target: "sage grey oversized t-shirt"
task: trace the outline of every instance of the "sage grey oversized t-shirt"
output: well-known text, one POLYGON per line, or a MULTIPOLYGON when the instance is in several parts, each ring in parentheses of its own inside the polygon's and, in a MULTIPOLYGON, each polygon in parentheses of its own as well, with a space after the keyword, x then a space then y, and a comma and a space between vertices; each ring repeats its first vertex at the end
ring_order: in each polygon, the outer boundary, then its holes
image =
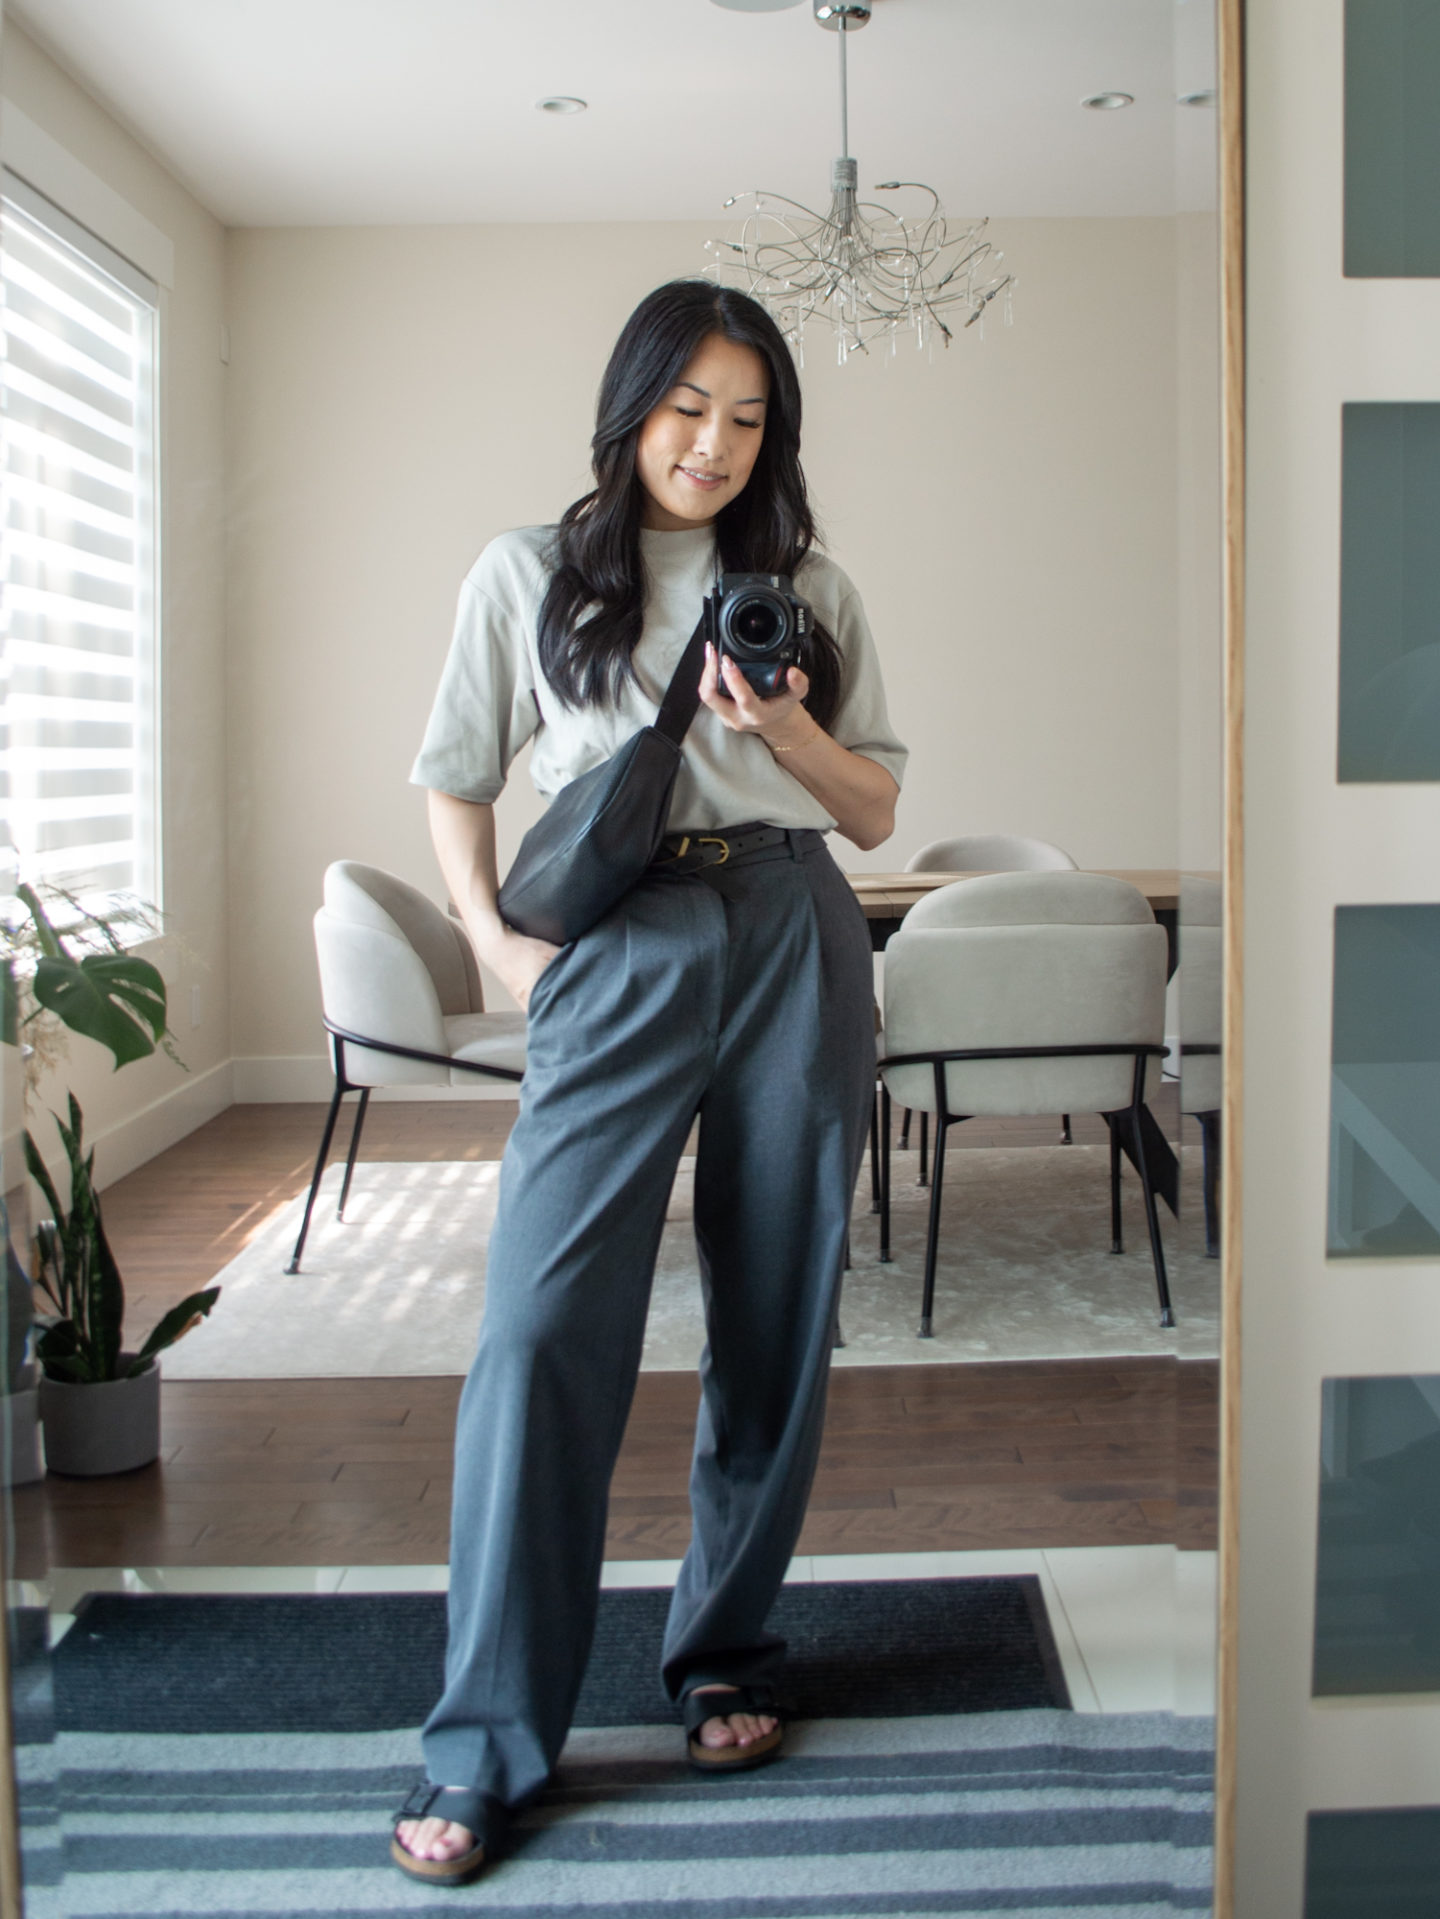
MULTIPOLYGON (((537 658, 537 618, 549 581, 553 526, 502 533, 486 547, 461 588, 455 632, 411 782, 473 802, 492 803, 501 791, 513 759, 527 741, 533 741, 530 773, 544 800, 615 753, 638 729, 651 723, 716 577, 711 529, 640 533, 648 590, 643 633, 632 658, 639 684, 627 684, 617 703, 579 708, 564 705, 545 680, 537 658)), ((836 822, 758 737, 735 733, 702 704, 686 737, 669 818, 672 831, 704 831, 757 819, 781 826, 830 829, 836 822)), ((843 571, 825 556, 811 555, 794 582, 839 645, 844 660, 841 706, 829 730, 838 743, 883 765, 900 782, 908 752, 891 730, 874 646, 859 597, 843 571)))

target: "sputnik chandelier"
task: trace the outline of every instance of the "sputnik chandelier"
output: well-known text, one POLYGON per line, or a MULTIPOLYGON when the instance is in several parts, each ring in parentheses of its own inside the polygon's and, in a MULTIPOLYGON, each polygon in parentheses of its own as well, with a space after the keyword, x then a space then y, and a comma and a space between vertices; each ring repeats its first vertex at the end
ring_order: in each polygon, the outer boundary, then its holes
POLYGON ((912 331, 918 347, 932 346, 937 332, 948 348, 954 333, 945 315, 966 328, 981 320, 989 303, 1004 293, 1003 311, 1008 324, 1013 276, 1002 270, 1003 257, 984 236, 987 219, 952 230, 934 189, 916 182, 879 182, 875 192, 909 192, 925 196, 930 203, 909 219, 887 206, 858 198, 858 163, 849 153, 847 39, 870 20, 871 0, 811 0, 817 23, 838 36, 842 154, 832 165, 832 200, 827 214, 817 214, 795 201, 763 189, 731 197, 724 206, 743 210, 740 238, 707 242, 716 278, 738 283, 765 304, 802 361, 806 328, 820 321, 833 327, 839 363, 881 341, 893 355, 901 332, 912 331))

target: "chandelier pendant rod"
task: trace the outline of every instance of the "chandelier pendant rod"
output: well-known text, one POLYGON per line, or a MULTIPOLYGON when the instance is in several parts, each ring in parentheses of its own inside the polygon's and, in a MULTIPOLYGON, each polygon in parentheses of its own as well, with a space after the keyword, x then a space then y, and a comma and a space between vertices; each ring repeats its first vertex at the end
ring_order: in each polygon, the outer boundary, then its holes
POLYGON ((848 83, 846 33, 846 18, 842 13, 838 22, 838 41, 840 81, 841 149, 842 158, 848 158, 848 83))

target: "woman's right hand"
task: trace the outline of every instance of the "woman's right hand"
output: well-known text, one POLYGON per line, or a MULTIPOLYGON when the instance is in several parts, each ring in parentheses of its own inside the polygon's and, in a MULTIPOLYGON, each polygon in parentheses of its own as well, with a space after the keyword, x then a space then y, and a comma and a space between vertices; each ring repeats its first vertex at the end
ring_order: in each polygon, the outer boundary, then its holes
POLYGON ((493 806, 432 790, 427 795, 430 824, 441 869, 479 960, 498 976, 522 1009, 526 1009, 535 983, 562 948, 525 935, 508 925, 499 914, 493 806))
POLYGON ((562 949, 548 942, 524 935, 497 919, 494 925, 486 928, 484 940, 476 940, 480 958, 495 973, 523 1010, 527 1009, 532 991, 541 975, 562 949))

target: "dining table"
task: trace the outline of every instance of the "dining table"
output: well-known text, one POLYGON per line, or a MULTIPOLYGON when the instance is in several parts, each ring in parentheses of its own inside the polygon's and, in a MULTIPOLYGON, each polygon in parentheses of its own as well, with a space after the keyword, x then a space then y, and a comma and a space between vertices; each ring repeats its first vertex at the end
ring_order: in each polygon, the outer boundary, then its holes
MULTIPOLYGON (((974 872, 921 871, 851 873, 847 876, 868 922, 873 950, 882 953, 889 939, 900 929, 909 910, 935 889, 954 883, 964 883, 985 876, 974 872)), ((1181 874, 1178 869, 1088 869, 1128 882, 1143 892, 1167 938, 1167 979, 1173 977, 1178 963, 1181 874)), ((1179 1168, 1176 1152, 1146 1104, 1142 1109, 1142 1130, 1147 1164, 1155 1190, 1174 1215, 1179 1213, 1179 1168)), ((1215 880, 1219 875, 1207 872, 1203 877, 1215 880)), ((1135 1158, 1125 1141, 1126 1157, 1135 1158)))

